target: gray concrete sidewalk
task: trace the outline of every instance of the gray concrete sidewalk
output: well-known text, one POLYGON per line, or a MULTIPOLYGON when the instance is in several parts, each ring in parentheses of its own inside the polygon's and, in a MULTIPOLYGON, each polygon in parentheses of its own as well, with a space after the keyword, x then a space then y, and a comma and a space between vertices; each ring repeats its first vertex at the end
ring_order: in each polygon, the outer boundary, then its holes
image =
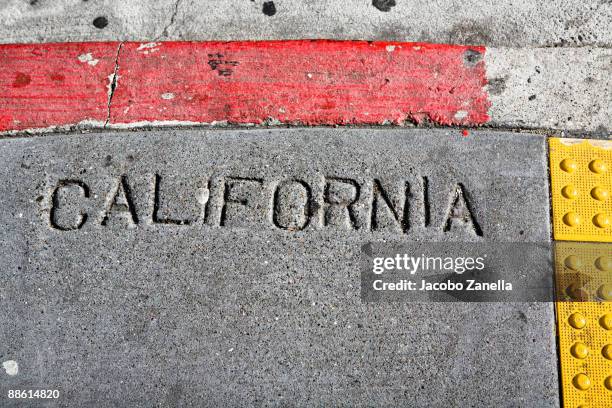
MULTIPOLYGON (((455 130, 278 129, 274 130, 138 132, 0 139, 0 201, 0 256, 3 261, 0 301, 0 357, 18 363, 16 376, 1 372, 0 390, 40 388, 59 389, 62 396, 54 406, 145 407, 155 401, 164 406, 244 406, 248 405, 341 406, 488 406, 557 407, 559 403, 553 308, 551 303, 362 303, 359 296, 359 264, 362 245, 368 242, 452 241, 457 242, 550 242, 545 137, 533 135, 474 131, 467 138, 455 130), (408 199, 407 230, 394 217, 391 207, 401 208, 408 199), (411 195, 405 196, 405 182, 409 182, 411 195)), ((2 406, 20 406, 17 401, 2 400, 2 406)))
POLYGON ((0 42, 56 42, 92 40, 129 40, 140 41, 163 40, 262 40, 318 38, 373 40, 418 41, 441 43, 476 44, 497 47, 519 47, 586 46, 609 47, 612 43, 612 32, 609 28, 612 20, 612 5, 609 1, 595 0, 577 0, 493 2, 483 0, 419 2, 403 0, 329 0, 252 0, 230 1, 160 0, 147 2, 132 0, 83 1, 79 0, 6 0, 0 6, 0 42))

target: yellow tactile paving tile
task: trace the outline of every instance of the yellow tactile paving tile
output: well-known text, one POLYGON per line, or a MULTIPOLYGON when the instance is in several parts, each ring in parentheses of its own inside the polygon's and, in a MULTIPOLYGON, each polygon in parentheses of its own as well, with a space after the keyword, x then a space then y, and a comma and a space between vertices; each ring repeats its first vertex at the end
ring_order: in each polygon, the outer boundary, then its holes
POLYGON ((612 244, 599 243, 558 242, 555 245, 555 271, 557 300, 556 305, 563 402, 564 407, 612 408, 612 244))
POLYGON ((551 188, 554 238, 558 240, 612 242, 612 141, 550 138, 549 145, 551 188))

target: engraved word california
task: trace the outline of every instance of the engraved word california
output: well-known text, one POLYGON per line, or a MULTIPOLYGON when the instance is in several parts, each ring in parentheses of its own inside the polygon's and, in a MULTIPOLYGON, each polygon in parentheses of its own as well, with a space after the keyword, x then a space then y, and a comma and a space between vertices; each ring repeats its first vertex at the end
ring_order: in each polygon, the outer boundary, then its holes
POLYGON ((107 180, 61 179, 48 190, 48 217, 50 228, 62 231, 73 231, 88 227, 101 227, 114 226, 129 227, 170 225, 183 228, 196 227, 266 227, 292 231, 298 231, 325 228, 338 228, 357 231, 388 231, 400 234, 409 234, 412 228, 436 229, 443 232, 460 229, 477 236, 483 235, 476 209, 482 206, 463 183, 446 181, 435 184, 429 177, 413 176, 408 180, 376 178, 364 179, 321 175, 275 179, 238 176, 192 177, 157 174, 140 175, 122 174, 107 180))

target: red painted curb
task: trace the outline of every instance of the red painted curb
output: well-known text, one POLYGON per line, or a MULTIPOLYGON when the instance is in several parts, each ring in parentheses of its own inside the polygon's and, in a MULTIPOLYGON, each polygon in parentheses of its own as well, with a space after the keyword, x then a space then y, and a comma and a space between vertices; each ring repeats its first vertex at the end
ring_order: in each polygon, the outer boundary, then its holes
POLYGON ((487 111, 490 104, 485 89, 484 47, 384 42, 303 40, 297 41, 125 43, 119 48, 119 43, 79 43, 0 46, 0 61, 5 70, 0 82, 0 130, 18 130, 75 124, 85 120, 114 124, 135 124, 154 121, 257 123, 272 119, 285 123, 313 125, 400 123, 405 120, 419 122, 426 120, 445 125, 479 125, 488 121, 487 111), (109 111, 109 89, 111 82, 116 84, 109 111))
POLYGON ((118 43, 64 43, 54 44, 0 45, 0 65, 2 72, 0 79, 0 131, 40 128, 78 123, 85 120, 90 120, 105 123, 108 111, 108 77, 114 70, 116 54, 118 43))

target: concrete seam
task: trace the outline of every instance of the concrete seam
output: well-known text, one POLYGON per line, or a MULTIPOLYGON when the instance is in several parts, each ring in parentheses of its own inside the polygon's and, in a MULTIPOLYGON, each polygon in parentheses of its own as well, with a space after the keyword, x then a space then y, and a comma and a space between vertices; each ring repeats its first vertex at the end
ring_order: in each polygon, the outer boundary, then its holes
POLYGON ((177 0, 174 5, 174 9, 168 23, 163 29, 161 34, 155 39, 158 40, 164 37, 168 37, 168 29, 173 25, 174 25, 175 21, 178 11, 179 6, 182 0, 177 0))

